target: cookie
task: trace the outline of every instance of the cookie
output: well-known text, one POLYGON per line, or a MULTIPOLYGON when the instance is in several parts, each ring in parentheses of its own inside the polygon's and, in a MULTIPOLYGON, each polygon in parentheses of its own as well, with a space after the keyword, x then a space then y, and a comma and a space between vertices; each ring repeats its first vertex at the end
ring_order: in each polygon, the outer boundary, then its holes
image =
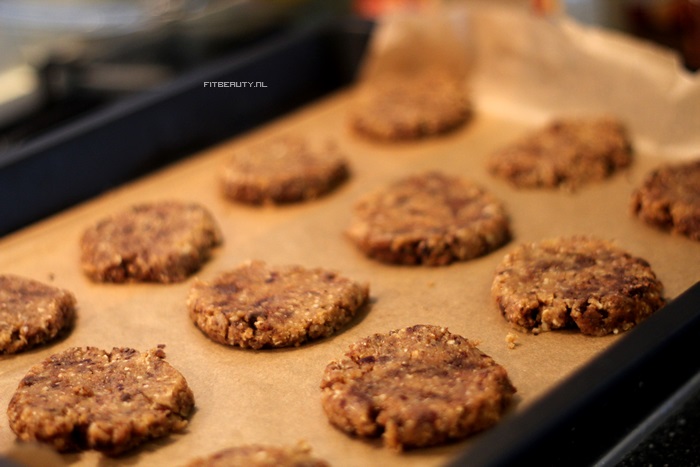
POLYGON ((67 330, 72 324, 75 317, 76 299, 71 292, 30 279, 12 275, 0 275, 0 353, 11 354, 23 351, 48 342, 54 339, 63 331, 67 330))
POLYGON ((223 450, 209 456, 193 460, 185 467, 326 467, 330 465, 325 461, 312 456, 310 447, 303 442, 295 446, 279 446, 255 444, 239 446, 223 450))
POLYGON ((441 327, 429 325, 417 325, 383 334, 375 334, 350 346, 343 358, 333 361, 326 367, 321 384, 323 409, 333 425, 352 435, 371 438, 381 436, 386 447, 397 450, 437 445, 461 439, 492 426, 499 421, 516 391, 509 378, 505 369, 479 350, 474 343, 441 327))
POLYGON ((274 267, 260 261, 252 261, 224 273, 210 282, 197 280, 192 287, 187 302, 190 316, 197 327, 213 341, 228 345, 254 349, 298 346, 307 341, 332 335, 349 323, 368 299, 370 286, 352 281, 334 272, 319 268, 309 269, 294 265, 274 267))
POLYGON ((272 140, 246 150, 238 150, 225 164, 221 176, 221 183, 224 194, 231 200, 253 204, 276 204, 296 202, 318 198, 328 193, 348 178, 349 170, 347 161, 333 144, 328 143, 324 146, 314 147, 309 141, 300 137, 288 136, 272 140))
POLYGON ((558 187, 574 189, 586 184, 608 178, 615 172, 630 165, 632 160, 631 144, 625 128, 621 122, 613 118, 602 117, 598 118, 566 118, 556 119, 546 126, 494 152, 488 160, 488 169, 493 175, 508 181, 518 188, 553 188, 558 187))
POLYGON ((126 210, 101 220, 86 230, 80 240, 81 254, 81 265, 84 273, 94 281, 119 283, 130 282, 147 282, 170 283, 180 282, 199 269, 209 257, 213 248, 222 243, 222 236, 212 215, 199 204, 170 201, 137 204, 126 210))
POLYGON ((633 214, 648 224, 700 242, 700 158, 692 161, 665 165, 653 170, 633 193, 631 201, 631 209, 633 214))
POLYGON ((346 233, 356 246, 369 257, 388 263, 436 266, 467 260, 486 254, 506 243, 510 239, 509 220, 501 203, 482 188, 467 180, 442 174, 438 172, 427 172, 401 179, 378 191, 362 198, 355 206, 351 223, 346 233))
POLYGON ((471 106, 463 84, 460 80, 444 72, 432 70, 408 75, 391 75, 369 82, 362 87, 349 120, 350 127, 359 134, 376 140, 391 141, 412 140, 444 134, 460 127, 468 121, 472 114, 471 106))
POLYGON ((117 455, 153 438, 159 438, 184 429, 194 405, 193 395, 184 377, 164 360, 163 345, 144 353, 128 348, 117 348, 107 351, 92 347, 70 348, 51 357, 31 368, 12 397, 7 412, 11 428, 20 440, 46 443, 61 452, 94 449, 109 455, 117 455))
POLYGON ((646 319, 664 304, 663 287, 646 260, 636 257, 607 241, 590 237, 575 236, 549 239, 536 243, 523 244, 504 257, 496 272, 492 287, 492 294, 506 320, 516 327, 536 332, 563 329, 578 329, 581 333, 592 336, 599 336, 626 331, 646 319))

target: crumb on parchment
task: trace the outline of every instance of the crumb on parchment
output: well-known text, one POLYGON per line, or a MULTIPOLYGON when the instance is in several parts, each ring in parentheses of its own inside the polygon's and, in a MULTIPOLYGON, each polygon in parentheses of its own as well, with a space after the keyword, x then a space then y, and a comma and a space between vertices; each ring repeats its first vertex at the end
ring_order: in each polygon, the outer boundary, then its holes
POLYGON ((509 349, 514 349, 520 344, 517 342, 518 338, 518 336, 514 333, 510 332, 506 335, 505 339, 505 343, 506 342, 509 349))

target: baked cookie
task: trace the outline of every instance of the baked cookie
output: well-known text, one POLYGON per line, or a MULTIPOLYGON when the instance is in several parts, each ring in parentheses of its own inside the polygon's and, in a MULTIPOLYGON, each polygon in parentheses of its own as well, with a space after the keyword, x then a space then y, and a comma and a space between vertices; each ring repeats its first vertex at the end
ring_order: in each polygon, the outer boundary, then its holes
POLYGON ((568 118, 556 119, 543 128, 535 131, 493 153, 488 162, 488 169, 492 175, 505 179, 518 188, 530 188, 541 187, 550 188, 559 187, 575 189, 584 184, 605 179, 617 171, 630 165, 632 160, 631 144, 623 124, 614 118, 602 117, 598 118, 568 118))
POLYGON ((254 444, 235 447, 223 450, 204 458, 195 459, 185 467, 329 467, 328 463, 311 455, 311 449, 306 443, 300 443, 295 446, 278 446, 254 444))
POLYGON ((432 70, 415 73, 411 75, 389 75, 365 84, 360 90, 356 105, 350 117, 350 126, 358 133, 373 139, 390 141, 411 140, 447 133, 465 124, 472 115, 471 106, 462 81, 444 72, 432 70))
POLYGON ((664 165, 652 171, 635 191, 632 196, 631 207, 632 213, 648 224, 679 234, 700 242, 700 158, 689 162, 664 165))
POLYGON ((492 287, 492 295, 506 319, 517 328, 531 330, 535 332, 562 329, 577 328, 585 335, 598 336, 626 331, 647 318, 664 304, 663 287, 646 260, 633 256, 610 242, 590 237, 576 236, 550 239, 535 243, 523 244, 504 257, 496 272, 492 287))
POLYGON ((96 282, 153 282, 168 283, 181 282, 198 269, 209 258, 211 250, 222 242, 222 236, 214 219, 206 209, 197 204, 171 201, 137 204, 129 209, 101 220, 86 230, 81 239, 81 266, 86 275, 96 282))
POLYGON ((46 443, 61 452, 90 449, 101 451, 109 455, 117 455, 153 438, 158 438, 184 429, 194 405, 193 395, 184 377, 164 360, 163 345, 144 353, 128 348, 115 348, 108 352, 93 347, 71 348, 52 356, 31 368, 19 385, 9 404, 8 413, 10 426, 20 440, 46 443))
POLYGON ((0 275, 0 354, 8 354, 17 353, 52 340, 72 325, 75 315, 76 299, 72 293, 34 280, 12 275, 0 275))
POLYGON ((261 261, 251 261, 222 274, 209 283, 197 279, 192 287, 187 302, 190 316, 196 326, 211 339, 219 343, 246 348, 282 347, 297 346, 309 340, 330 336, 348 324, 368 298, 370 286, 352 281, 333 272, 319 268, 307 269, 296 265, 272 267, 261 261))
POLYGON ((348 163, 333 144, 329 143, 324 147, 314 147, 307 141, 300 137, 288 136, 272 140, 249 149, 236 151, 223 168, 221 179, 224 194, 232 200, 252 204, 265 204, 298 202, 318 198, 340 185, 349 175, 348 163))
POLYGON ((431 266, 444 265, 457 261, 468 260, 485 254, 506 243, 510 238, 509 221, 501 203, 483 189, 469 181, 435 172, 427 172, 400 179, 381 190, 366 196, 355 205, 352 221, 346 232, 349 238, 368 256, 383 262, 413 265, 419 264, 431 266))
POLYGON ((333 361, 326 367, 321 384, 323 408, 331 423, 345 432, 362 437, 382 437, 386 447, 397 449, 432 446, 463 438, 496 424, 508 406, 516 390, 509 379, 505 369, 479 350, 474 343, 441 327, 429 325, 417 325, 383 334, 375 334, 352 345, 342 359, 333 361))

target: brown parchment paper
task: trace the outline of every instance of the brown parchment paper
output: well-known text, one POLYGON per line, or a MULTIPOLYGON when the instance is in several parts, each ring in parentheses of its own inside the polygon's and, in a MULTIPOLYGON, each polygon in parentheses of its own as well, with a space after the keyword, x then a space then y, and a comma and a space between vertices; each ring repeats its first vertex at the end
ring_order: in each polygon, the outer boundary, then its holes
MULTIPOLYGON (((28 368, 52 354, 71 346, 126 347, 144 350, 165 343, 167 360, 185 375, 196 397, 196 408, 186 432, 149 443, 115 460, 93 452, 59 455, 60 462, 75 466, 181 466, 194 457, 243 443, 291 444, 306 439, 315 454, 335 465, 442 465, 480 437, 447 446, 397 453, 385 450, 378 441, 354 440, 329 425, 319 404, 321 374, 329 360, 340 357, 351 343, 375 332, 383 332, 418 323, 446 325, 451 331, 480 342, 480 348, 506 367, 518 391, 513 413, 526 407, 624 335, 591 338, 573 332, 519 333, 515 349, 507 348, 505 337, 511 331, 491 301, 489 292, 494 270, 504 254, 520 243, 559 235, 591 234, 616 241, 622 247, 647 259, 666 286, 666 295, 672 299, 700 279, 700 243, 646 227, 628 214, 629 194, 651 168, 675 155, 678 146, 700 153, 696 140, 681 141, 665 152, 664 140, 637 153, 631 169, 606 181, 580 189, 575 193, 511 188, 507 183, 490 177, 484 164, 490 152, 540 123, 523 116, 555 113, 501 75, 507 93, 486 85, 479 74, 499 65, 495 57, 481 57, 492 48, 476 49, 472 76, 475 102, 478 104, 474 119, 466 127, 440 138, 402 144, 373 143, 350 133, 346 125, 356 88, 346 89, 248 133, 212 148, 0 240, 0 273, 16 273, 72 290, 78 301, 78 319, 73 332, 51 345, 13 356, 0 356, 0 406, 4 408, 28 368), (191 324, 184 304, 192 279, 180 284, 96 284, 83 277, 78 264, 78 238, 87 226, 105 215, 145 200, 167 199, 195 200, 210 208, 225 234, 225 243, 197 275, 207 280, 249 258, 276 263, 326 267, 371 285, 371 303, 351 325, 336 336, 293 349, 250 351, 214 344, 191 324), (385 266, 363 257, 343 235, 352 206, 360 196, 396 178, 425 169, 441 169, 477 181, 504 201, 512 222, 513 242, 486 256, 443 268, 385 266), (216 189, 220 168, 231 152, 285 132, 307 135, 312 140, 334 139, 351 162, 352 178, 342 187, 323 199, 298 205, 256 208, 227 202, 216 189)), ((552 20, 487 11, 489 21, 509 21, 510 28, 522 28, 522 34, 541 34, 530 29, 545 27, 551 34, 568 34, 572 43, 580 27, 562 30, 552 20)), ((4 415, 0 421, 0 452, 10 453, 20 449, 4 415)), ((568 69, 550 56, 545 88, 556 86, 557 67, 568 69)), ((677 121, 698 116, 679 103, 677 121)), ((646 127, 633 124, 635 143, 639 138, 653 138, 641 131, 646 127)), ((491 44, 501 44, 500 31, 478 33, 490 37, 491 44)), ((610 88, 609 95, 635 91, 629 85, 610 88)), ((599 53, 609 58, 607 43, 602 41, 599 53)), ((533 55, 522 53, 524 71, 533 55)), ((644 59, 637 64, 641 76, 648 66, 644 59)), ((507 61, 515 68, 517 49, 507 61)), ((588 44, 588 53, 596 57, 596 46, 588 44)), ((483 44, 489 37, 480 37, 473 45, 483 44)))

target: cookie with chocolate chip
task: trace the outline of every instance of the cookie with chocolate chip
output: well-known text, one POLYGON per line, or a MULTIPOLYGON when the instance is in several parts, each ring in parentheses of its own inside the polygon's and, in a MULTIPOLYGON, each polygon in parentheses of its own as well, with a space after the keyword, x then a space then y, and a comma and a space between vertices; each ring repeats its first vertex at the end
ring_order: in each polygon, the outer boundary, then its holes
POLYGON ((434 266, 444 265, 457 261, 465 261, 488 253, 505 244, 510 238, 509 221, 502 203, 484 189, 469 180, 436 172, 426 172, 400 179, 377 191, 367 195, 355 204, 351 223, 346 232, 350 240, 367 256, 387 263, 434 266))
POLYGON ((20 352, 51 341, 71 326, 74 320, 76 312, 76 298, 71 292, 30 279, 14 275, 0 275, 0 353, 10 354, 20 352))
POLYGON ((609 117, 592 117, 588 118, 560 118, 554 120, 544 127, 534 131, 494 152, 488 162, 488 169, 491 174, 506 180, 518 188, 561 188, 575 189, 586 184, 608 178, 614 173, 630 165, 632 161, 632 146, 625 127, 619 120, 609 117))
POLYGON ((576 236, 556 238, 521 245, 505 256, 496 271, 491 290, 494 299, 507 321, 518 328, 536 332, 563 329, 577 329, 585 335, 599 336, 626 331, 646 319, 664 304, 663 286, 646 260, 635 256, 608 241, 590 237, 576 236))
POLYGON ((171 283, 183 281, 202 266, 209 259, 212 249, 223 242, 219 228, 210 212, 199 204, 175 201, 162 201, 138 204, 101 220, 86 230, 80 239, 81 255, 80 261, 84 273, 94 281, 119 283, 130 282, 148 282, 171 283))
POLYGON ((165 355, 162 347, 142 353, 130 348, 117 348, 107 351, 92 347, 74 347, 53 355, 30 369, 11 398, 7 411, 10 427, 20 440, 44 443, 61 452, 95 449, 109 455, 117 455, 151 439, 163 437, 173 432, 183 431, 194 406, 194 397, 183 376, 164 360, 165 355))
POLYGON ((345 158, 333 143, 315 144, 302 137, 294 136, 286 136, 273 139, 247 149, 240 149, 233 154, 224 166, 221 175, 221 186, 226 197, 235 201, 252 204, 277 204, 297 202, 319 198, 333 190, 349 177, 349 166, 345 158))
POLYGON ((458 440, 491 427, 499 421, 508 407, 516 390, 503 367, 478 349, 474 343, 442 327, 430 325, 417 325, 383 334, 375 334, 352 344, 343 357, 329 363, 324 372, 321 384, 321 398, 323 409, 333 425, 349 434, 367 438, 381 437, 386 447, 397 450, 431 446, 458 440))
POLYGON ((633 193, 631 203, 632 213, 647 224, 700 242, 700 158, 686 162, 664 165, 650 172, 642 183, 633 193))
POLYGON ((346 278, 335 272, 320 268, 305 268, 297 265, 271 266, 261 261, 250 261, 220 275, 210 282, 197 280, 192 287, 187 301, 190 317, 198 328, 211 339, 222 344, 254 349, 299 346, 307 341, 332 335, 349 323, 368 299, 370 286, 346 278))
POLYGON ((444 134, 460 127, 468 121, 472 114, 471 105, 462 81, 446 72, 435 70, 429 70, 406 75, 390 74, 367 83, 359 90, 359 94, 349 120, 350 125, 357 133, 375 140, 390 141, 412 140, 444 134))

